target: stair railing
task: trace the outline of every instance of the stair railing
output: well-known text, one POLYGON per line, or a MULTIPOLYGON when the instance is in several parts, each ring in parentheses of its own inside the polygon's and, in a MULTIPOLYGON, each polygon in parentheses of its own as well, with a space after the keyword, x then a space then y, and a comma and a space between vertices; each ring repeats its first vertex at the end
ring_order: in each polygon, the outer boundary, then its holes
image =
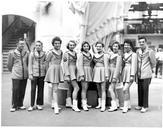
POLYGON ((7 29, 3 32, 2 33, 2 38, 3 46, 10 40, 17 27, 16 25, 18 20, 19 21, 17 16, 14 17, 16 17, 14 21, 10 24, 8 28, 5 28, 7 29))

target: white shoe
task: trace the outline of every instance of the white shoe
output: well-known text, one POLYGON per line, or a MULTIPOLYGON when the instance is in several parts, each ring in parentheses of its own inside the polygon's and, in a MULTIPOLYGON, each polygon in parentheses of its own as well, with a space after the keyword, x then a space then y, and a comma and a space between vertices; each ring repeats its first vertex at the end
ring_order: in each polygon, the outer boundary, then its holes
POLYGON ((33 111, 34 109, 34 107, 30 106, 28 109, 28 111, 33 111))
POLYGON ((72 109, 73 110, 76 112, 80 112, 80 110, 77 105, 78 105, 78 104, 77 100, 73 100, 73 104, 72 109))
POLYGON ((86 100, 82 100, 82 107, 84 111, 89 111, 87 107, 87 105, 86 100))
POLYGON ((110 112, 117 111, 117 105, 115 100, 112 100, 111 103, 111 107, 107 110, 110 112))
POLYGON ((54 103, 54 112, 55 114, 59 114, 59 108, 57 103, 54 103))
POLYGON ((59 114, 59 110, 56 106, 54 109, 54 113, 57 114, 59 114))
POLYGON ((128 112, 128 108, 127 107, 123 107, 123 109, 122 113, 127 113, 128 112))
MULTIPOLYGON (((87 108, 91 108, 92 106, 87 104, 87 108)), ((86 103, 88 103, 87 100, 86 98, 86 103)))
POLYGON ((11 107, 10 112, 15 112, 16 110, 16 108, 12 108, 11 107))
POLYGON ((101 112, 104 112, 106 107, 105 104, 106 106, 106 100, 102 100, 101 107, 101 112))
POLYGON ((143 108, 139 106, 137 106, 136 105, 135 110, 141 110, 143 108))
POLYGON ((66 98, 66 107, 68 108, 72 108, 72 102, 71 97, 67 97, 69 98, 66 98))
POLYGON ((123 107, 119 107, 120 110, 123 110, 123 107))
POLYGON ((39 110, 43 110, 42 106, 38 105, 35 107, 39 110))
POLYGON ((142 106, 141 113, 144 113, 148 111, 148 109, 143 107, 142 106))
POLYGON ((117 111, 117 108, 110 107, 108 110, 110 112, 117 111))
POLYGON ((94 107, 97 109, 101 108, 101 98, 98 98, 98 106, 94 107))
POLYGON ((19 106, 19 109, 24 110, 27 108, 25 106, 21 106, 20 108, 19 106))

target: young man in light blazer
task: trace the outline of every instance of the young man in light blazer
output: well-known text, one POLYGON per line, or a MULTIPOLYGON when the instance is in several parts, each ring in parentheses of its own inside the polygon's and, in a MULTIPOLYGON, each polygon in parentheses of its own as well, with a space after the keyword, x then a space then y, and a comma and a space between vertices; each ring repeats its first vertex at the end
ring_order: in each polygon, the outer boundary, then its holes
POLYGON ((149 86, 151 82, 152 76, 152 72, 153 74, 156 64, 156 60, 154 51, 152 49, 148 48, 147 43, 147 39, 144 37, 139 37, 138 39, 140 48, 136 51, 138 58, 138 106, 134 109, 139 110, 143 113, 147 112, 149 106, 148 103, 149 87, 149 86))

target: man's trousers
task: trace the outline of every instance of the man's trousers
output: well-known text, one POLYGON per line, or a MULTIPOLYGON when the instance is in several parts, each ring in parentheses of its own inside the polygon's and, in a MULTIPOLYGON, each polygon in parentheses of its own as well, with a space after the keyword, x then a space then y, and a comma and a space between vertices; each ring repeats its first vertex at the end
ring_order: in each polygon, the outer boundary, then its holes
POLYGON ((12 79, 12 108, 16 108, 16 109, 22 106, 23 106, 23 104, 25 93, 27 81, 27 79, 12 79))

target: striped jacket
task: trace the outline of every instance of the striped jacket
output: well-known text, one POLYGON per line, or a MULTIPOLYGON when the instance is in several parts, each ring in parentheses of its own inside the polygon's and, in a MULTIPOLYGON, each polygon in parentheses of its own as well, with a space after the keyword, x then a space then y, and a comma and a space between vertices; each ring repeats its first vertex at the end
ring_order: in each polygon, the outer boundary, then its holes
POLYGON ((147 47, 143 53, 141 49, 138 49, 136 53, 137 53, 138 61, 138 71, 137 69, 138 73, 138 78, 141 79, 152 78, 152 71, 154 67, 155 69, 156 64, 156 60, 154 51, 152 49, 148 48, 147 47))

